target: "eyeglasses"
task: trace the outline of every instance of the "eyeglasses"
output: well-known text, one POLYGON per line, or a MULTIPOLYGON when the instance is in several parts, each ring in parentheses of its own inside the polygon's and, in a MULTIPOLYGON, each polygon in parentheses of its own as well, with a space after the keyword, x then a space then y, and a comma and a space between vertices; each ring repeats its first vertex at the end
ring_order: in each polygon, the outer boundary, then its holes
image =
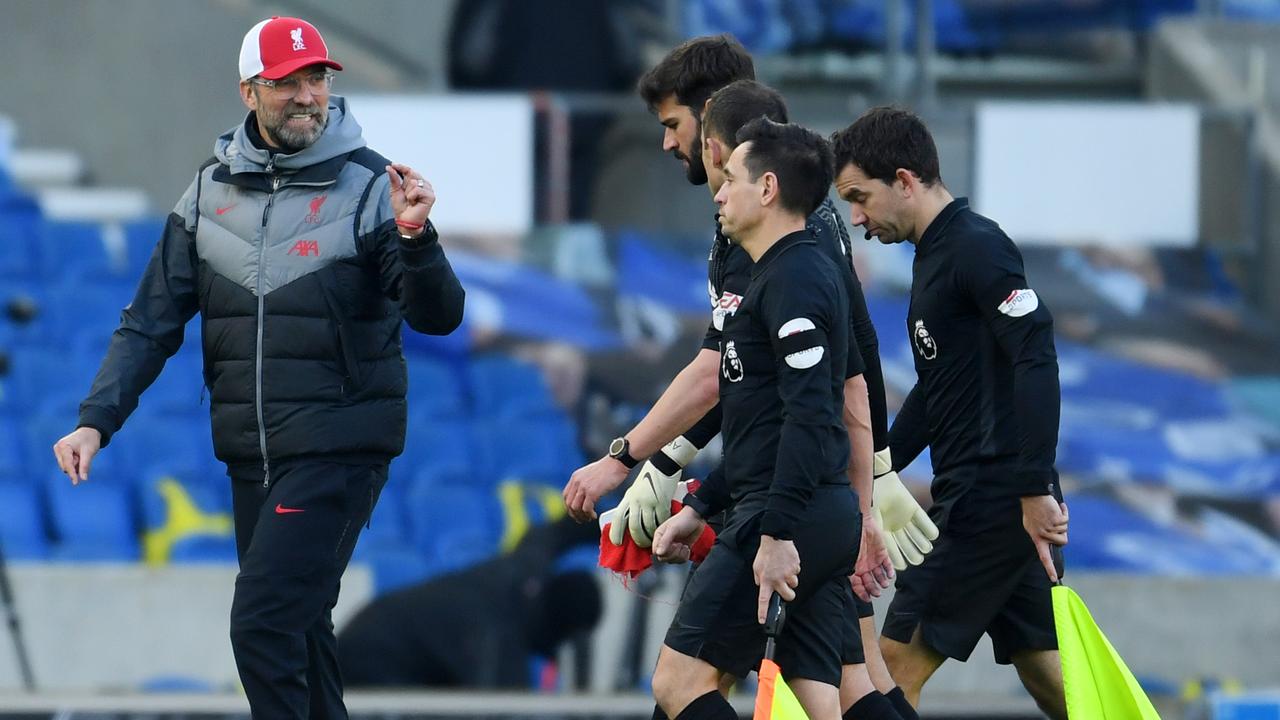
POLYGON ((295 97, 301 90, 304 84, 311 93, 319 93, 328 91, 331 87, 336 73, 329 71, 320 71, 301 77, 293 76, 277 80, 273 80, 257 77, 251 78, 249 82, 268 88, 277 99, 290 99, 295 97))

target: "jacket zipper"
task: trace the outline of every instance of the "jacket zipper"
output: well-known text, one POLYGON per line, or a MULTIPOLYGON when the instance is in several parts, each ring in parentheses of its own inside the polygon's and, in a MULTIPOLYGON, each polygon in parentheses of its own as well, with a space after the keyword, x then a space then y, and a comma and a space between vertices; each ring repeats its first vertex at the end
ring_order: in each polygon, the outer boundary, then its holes
MULTIPOLYGON (((258 270, 256 283, 257 305, 257 316, 255 362, 255 391, 260 450, 263 461, 263 488, 270 488, 270 469, 267 451, 262 388, 264 320, 264 308, 263 279, 265 268, 265 252, 267 244, 266 230, 270 210, 277 190, 281 181, 281 177, 273 175, 271 192, 268 196, 263 212, 261 225, 263 231, 259 249, 258 270)), ((274 172, 274 156, 268 163, 267 168, 268 172, 274 172)))

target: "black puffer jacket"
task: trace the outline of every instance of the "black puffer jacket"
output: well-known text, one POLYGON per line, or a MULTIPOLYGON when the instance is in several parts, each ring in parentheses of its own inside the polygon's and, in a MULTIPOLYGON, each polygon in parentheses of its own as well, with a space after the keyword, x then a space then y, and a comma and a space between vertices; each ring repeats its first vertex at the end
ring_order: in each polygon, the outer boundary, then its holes
POLYGON ((261 463, 267 480, 271 463, 301 456, 355 457, 386 461, 402 452, 405 437, 407 380, 400 339, 401 319, 420 332, 446 335, 461 323, 464 293, 431 228, 429 241, 415 248, 402 245, 389 204, 385 159, 365 147, 360 130, 340 97, 331 98, 329 125, 317 143, 295 154, 270 156, 247 138, 254 116, 217 140, 215 158, 203 167, 171 215, 130 306, 126 308, 92 388, 80 411, 80 425, 99 429, 105 445, 136 407, 138 400, 182 342, 184 325, 198 311, 202 314, 204 378, 210 392, 215 455, 228 464, 261 463))

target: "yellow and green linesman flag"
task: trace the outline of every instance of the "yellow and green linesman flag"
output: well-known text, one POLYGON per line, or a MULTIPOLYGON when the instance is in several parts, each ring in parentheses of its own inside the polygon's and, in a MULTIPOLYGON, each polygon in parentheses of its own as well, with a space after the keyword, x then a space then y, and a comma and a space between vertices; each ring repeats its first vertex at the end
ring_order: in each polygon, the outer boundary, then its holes
MULTIPOLYGON (((1161 720, 1152 704, 1120 656, 1096 624, 1084 603, 1071 588, 1057 584, 1051 590, 1068 716, 1072 720, 1161 720)), ((757 706, 757 720, 761 717, 757 706)))
POLYGON ((798 700, 781 676, 778 665, 771 659, 764 659, 758 673, 758 688, 753 716, 753 720, 807 720, 807 716, 798 700))

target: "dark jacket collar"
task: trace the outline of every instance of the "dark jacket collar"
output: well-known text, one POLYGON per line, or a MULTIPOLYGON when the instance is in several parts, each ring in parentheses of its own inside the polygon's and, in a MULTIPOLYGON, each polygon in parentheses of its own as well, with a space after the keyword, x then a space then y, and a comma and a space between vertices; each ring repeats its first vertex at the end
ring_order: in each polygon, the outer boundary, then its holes
POLYGON ((752 278, 756 277, 767 268, 770 263, 788 249, 799 244, 816 244, 816 241, 807 229, 803 229, 785 235, 771 246, 759 259, 753 266, 751 274, 752 278))
MULTIPOLYGON (((320 163, 303 168, 291 174, 283 176, 285 185, 313 185, 320 186, 334 183, 350 154, 331 158, 320 163)), ((232 173, 228 165, 220 164, 215 167, 212 177, 214 181, 235 185, 247 189, 271 192, 272 176, 264 172, 250 172, 232 173)))
POLYGON ((928 251, 958 213, 968 209, 969 203, 967 197, 960 197, 952 200, 929 225, 917 245, 916 250, 917 254, 922 254, 928 251))

